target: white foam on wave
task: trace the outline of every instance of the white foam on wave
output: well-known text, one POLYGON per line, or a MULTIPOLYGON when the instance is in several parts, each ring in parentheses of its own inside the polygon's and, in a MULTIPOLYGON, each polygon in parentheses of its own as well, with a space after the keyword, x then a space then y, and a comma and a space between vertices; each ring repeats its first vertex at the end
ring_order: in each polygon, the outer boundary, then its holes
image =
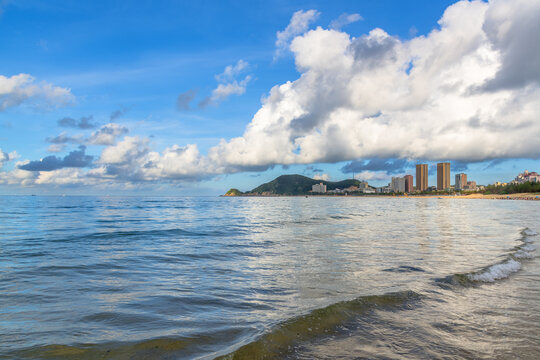
POLYGON ((535 246, 531 244, 527 244, 527 245, 521 247, 520 249, 528 252, 537 250, 535 246))
POLYGON ((517 252, 513 254, 514 258, 523 259, 531 259, 535 256, 527 251, 519 250, 517 252))
POLYGON ((493 282, 496 280, 506 278, 512 273, 517 272, 521 267, 521 263, 515 260, 511 259, 506 262, 490 266, 487 270, 481 273, 473 274, 468 275, 469 279, 475 281, 489 282, 493 282))
POLYGON ((523 233, 524 235, 529 236, 535 236, 539 234, 535 231, 528 228, 523 231, 523 233))
POLYGON ((527 243, 531 243, 534 242, 534 238, 532 237, 525 237, 523 240, 523 242, 527 243))

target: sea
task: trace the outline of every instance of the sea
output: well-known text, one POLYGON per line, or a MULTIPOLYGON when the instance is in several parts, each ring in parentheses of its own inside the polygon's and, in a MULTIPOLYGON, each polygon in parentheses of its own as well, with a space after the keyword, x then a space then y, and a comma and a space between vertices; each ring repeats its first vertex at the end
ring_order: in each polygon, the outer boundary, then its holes
POLYGON ((540 201, 399 197, 165 197, 1 196, 0 201, 0 359, 478 359, 540 359, 540 201))

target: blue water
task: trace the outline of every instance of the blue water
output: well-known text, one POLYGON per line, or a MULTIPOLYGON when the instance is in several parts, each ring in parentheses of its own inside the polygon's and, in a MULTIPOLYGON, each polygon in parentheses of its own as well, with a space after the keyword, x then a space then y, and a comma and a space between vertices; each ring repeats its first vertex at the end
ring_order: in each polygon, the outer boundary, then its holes
POLYGON ((534 358, 540 351, 539 326, 540 280, 535 231, 540 230, 540 202, 448 199, 280 197, 276 198, 180 198, 0 196, 0 358, 213 358, 223 355, 238 358, 378 358, 424 357, 479 358, 534 358), (464 341, 478 336, 478 342, 464 341))

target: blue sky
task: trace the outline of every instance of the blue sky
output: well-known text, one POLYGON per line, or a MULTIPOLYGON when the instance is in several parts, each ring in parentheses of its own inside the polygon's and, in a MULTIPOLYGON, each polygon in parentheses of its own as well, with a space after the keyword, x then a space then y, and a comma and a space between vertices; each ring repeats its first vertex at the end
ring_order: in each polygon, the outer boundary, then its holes
MULTIPOLYGON (((538 68, 527 68, 527 82, 517 76, 513 58, 524 51, 516 37, 536 30, 538 7, 503 15, 489 2, 420 1, 411 2, 395 1, 196 1, 129 2, 125 1, 11 1, 0 1, 0 194, 107 194, 111 193, 217 195, 234 186, 246 191, 283 173, 296 173, 338 180, 356 175, 375 185, 386 184, 391 176, 412 173, 417 161, 455 160, 455 171, 463 171, 479 183, 510 180, 524 169, 538 170, 538 118, 529 114, 539 110, 536 95, 538 68), (375 84, 386 84, 383 97, 397 83, 384 75, 410 62, 402 85, 417 89, 433 87, 431 78, 447 72, 455 76, 454 64, 459 63, 463 74, 487 72, 479 81, 496 88, 486 90, 473 102, 464 90, 454 94, 442 88, 432 88, 437 98, 425 93, 422 101, 415 95, 397 109, 394 100, 378 103, 378 99, 351 104, 356 99, 367 99, 377 92, 375 84), (444 129, 442 125, 426 130, 420 124, 409 133, 401 129, 402 123, 425 116, 421 123, 431 125, 431 119, 454 124, 462 119, 448 114, 447 105, 434 110, 425 104, 451 104, 468 111, 461 126, 451 130, 464 135, 463 143, 450 136, 444 150, 437 137, 444 129), (348 37, 347 54, 354 50, 354 63, 347 72, 329 67, 324 51, 348 37), (485 16, 483 23, 511 22, 510 33, 518 34, 506 42, 491 35, 489 26, 474 25, 475 20, 460 16, 460 11, 485 16), (367 131, 356 140, 332 135, 336 127, 351 128, 359 123, 367 131), (489 104, 522 100, 525 92, 530 98, 515 108, 503 107, 487 115, 489 104), (471 39, 468 51, 457 48, 453 57, 452 42, 469 44, 459 38, 471 39), (433 69, 438 52, 451 59, 433 69), (532 26, 521 26, 523 17, 532 14, 532 26), (394 139, 404 145, 395 148, 382 143, 394 139), (365 69, 372 56, 381 56, 369 70, 365 69), (391 56, 380 53, 388 44, 394 49, 391 56), (350 108, 345 120, 339 124, 340 111, 350 108), (319 79, 320 83, 302 84, 311 77, 319 79), (333 91, 311 93, 320 86, 333 91), (290 82, 291 88, 270 89, 290 82), (502 126, 517 130, 504 134, 502 126), (346 88, 347 95, 332 97, 346 88), (282 32, 283 45, 275 43, 282 32), (507 144, 508 136, 518 144, 507 144), (354 147, 341 144, 355 142, 354 147)), ((451 78, 452 85, 469 80, 451 78)))

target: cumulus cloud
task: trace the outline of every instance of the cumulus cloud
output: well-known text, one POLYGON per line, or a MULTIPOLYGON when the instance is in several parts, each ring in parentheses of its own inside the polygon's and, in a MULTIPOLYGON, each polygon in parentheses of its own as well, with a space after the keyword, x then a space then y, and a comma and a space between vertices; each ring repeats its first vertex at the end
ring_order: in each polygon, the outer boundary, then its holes
POLYGON ((231 95, 240 95, 244 93, 247 85, 251 79, 251 76, 247 75, 243 80, 239 82, 235 80, 233 82, 225 84, 219 84, 217 88, 213 90, 212 94, 212 98, 216 101, 225 99, 231 95))
POLYGON ((170 180, 191 180, 215 174, 217 169, 200 154, 196 145, 180 146, 176 145, 166 148, 162 153, 151 151, 148 138, 133 137, 127 136, 115 145, 104 149, 97 163, 98 167, 91 170, 91 176, 95 178, 104 178, 113 177, 120 180, 129 181, 147 181, 170 180))
POLYGON ((78 120, 70 117, 65 117, 57 121, 57 124, 62 127, 76 128, 85 130, 94 128, 98 126, 97 124, 92 122, 93 117, 91 114, 90 116, 84 117, 79 118, 78 120))
POLYGON ((241 59, 234 65, 232 65, 226 66, 225 70, 222 73, 215 76, 217 81, 220 82, 227 82, 232 80, 238 75, 248 68, 249 64, 248 62, 241 59))
POLYGON ((326 181, 330 180, 330 176, 328 174, 324 173, 322 174, 315 174, 313 177, 314 180, 322 180, 326 181))
POLYGON ((354 175, 354 178, 361 181, 378 181, 389 180, 390 177, 386 171, 374 171, 366 170, 358 173, 354 175))
POLYGON ((178 95, 177 100, 176 106, 178 111, 186 111, 190 110, 190 105, 191 101, 196 97, 197 91, 196 89, 191 89, 187 91, 178 95))
POLYGON ((24 164, 17 165, 20 170, 34 171, 51 171, 66 168, 71 168, 86 167, 90 165, 94 157, 85 154, 86 147, 82 145, 78 149, 71 152, 63 158, 61 158, 54 156, 48 156, 40 160, 31 161, 24 164))
POLYGON ((217 87, 213 90, 211 95, 203 99, 199 104, 199 108, 204 108, 210 105, 215 104, 226 99, 227 98, 232 95, 242 95, 246 90, 248 83, 252 80, 252 76, 250 75, 245 76, 243 80, 239 81, 234 78, 248 68, 249 65, 246 61, 240 60, 234 65, 230 65, 226 67, 223 73, 216 75, 216 79, 219 83, 217 87))
POLYGON ((329 28, 332 29, 338 30, 347 25, 358 21, 363 20, 363 18, 360 14, 354 13, 353 14, 343 13, 338 18, 334 20, 329 24, 329 28))
POLYGON ((0 111, 25 103, 29 103, 34 106, 39 107, 54 107, 67 105, 73 101, 74 97, 71 93, 70 89, 55 86, 47 82, 36 83, 35 78, 28 74, 21 73, 10 77, 0 75, 0 111))
POLYGON ((529 84, 540 84, 540 42, 535 40, 534 34, 540 34, 540 2, 527 0, 517 0, 513 1, 493 1, 486 12, 482 29, 492 45, 502 59, 500 65, 494 77, 484 85, 484 89, 493 91, 501 89, 513 89, 522 87, 529 84))
POLYGON ((276 59, 282 55, 288 49, 291 39, 301 34, 305 33, 308 29, 310 24, 318 18, 320 14, 318 11, 312 9, 306 11, 300 10, 294 13, 287 27, 282 31, 278 31, 276 35, 277 38, 275 44, 276 48, 275 52, 274 59, 276 59))
MULTIPOLYGON (((295 38, 291 45, 301 77, 295 81, 275 86, 241 137, 222 142, 208 153, 216 161, 224 161, 230 168, 280 164, 333 162, 363 158, 377 158, 480 161, 503 157, 540 157, 540 123, 537 116, 540 106, 540 91, 538 86, 521 87, 515 90, 477 91, 485 84, 495 78, 505 59, 501 50, 495 47, 484 29, 487 10, 508 4, 502 0, 491 3, 461 1, 449 7, 439 22, 440 27, 427 35, 404 41, 390 35, 381 29, 375 29, 355 39, 343 32, 318 28, 295 38)), ((522 22, 521 14, 536 10, 536 5, 523 3, 525 10, 511 13, 516 17, 504 21, 522 22)), ((535 36, 535 25, 519 33, 529 39, 535 36)))
POLYGON ((129 130, 127 127, 114 123, 110 123, 103 126, 97 131, 92 134, 88 140, 88 143, 94 145, 112 145, 116 143, 117 137, 127 134, 129 130))

